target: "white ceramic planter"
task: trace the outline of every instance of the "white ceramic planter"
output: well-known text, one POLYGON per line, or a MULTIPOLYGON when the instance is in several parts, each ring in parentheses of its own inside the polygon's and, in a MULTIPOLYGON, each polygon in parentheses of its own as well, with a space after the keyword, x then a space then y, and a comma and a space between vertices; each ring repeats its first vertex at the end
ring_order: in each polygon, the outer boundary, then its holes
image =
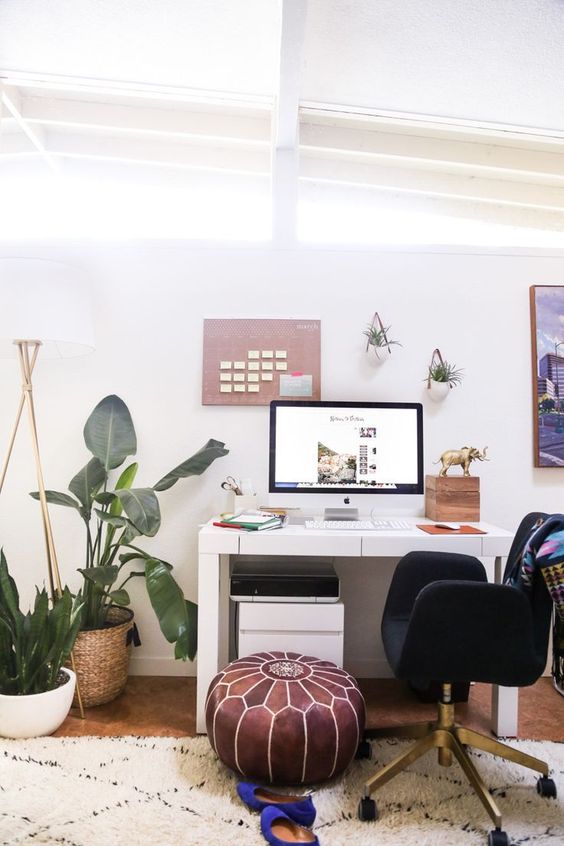
POLYGON ((429 395, 432 400, 436 402, 442 401, 447 397, 450 390, 450 386, 448 382, 440 382, 433 380, 430 381, 429 395))
POLYGON ((68 668, 62 668, 61 672, 67 674, 69 679, 66 683, 53 690, 38 694, 24 695, 6 695, 0 694, 0 736, 8 738, 29 738, 52 734, 64 721, 70 709, 76 685, 76 674, 68 668))

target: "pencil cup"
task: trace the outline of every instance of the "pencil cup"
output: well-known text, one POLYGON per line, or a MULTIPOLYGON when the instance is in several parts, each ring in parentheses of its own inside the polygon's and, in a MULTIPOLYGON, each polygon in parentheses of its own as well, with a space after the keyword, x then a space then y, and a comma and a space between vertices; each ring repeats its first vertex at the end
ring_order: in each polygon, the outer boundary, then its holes
POLYGON ((234 512, 236 513, 245 510, 256 510, 258 503, 258 497, 255 495, 234 495, 233 499, 234 501, 234 512))

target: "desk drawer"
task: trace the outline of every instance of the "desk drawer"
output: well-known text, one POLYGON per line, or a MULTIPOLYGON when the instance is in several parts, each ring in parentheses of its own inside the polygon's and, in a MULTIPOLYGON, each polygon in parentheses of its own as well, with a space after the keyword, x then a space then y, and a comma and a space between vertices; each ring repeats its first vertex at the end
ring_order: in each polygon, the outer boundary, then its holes
POLYGON ((329 605, 294 603, 239 603, 238 653, 240 657, 258 652, 270 651, 289 651, 312 656, 333 662, 339 666, 343 665, 343 643, 344 607, 342 603, 333 603, 329 605))

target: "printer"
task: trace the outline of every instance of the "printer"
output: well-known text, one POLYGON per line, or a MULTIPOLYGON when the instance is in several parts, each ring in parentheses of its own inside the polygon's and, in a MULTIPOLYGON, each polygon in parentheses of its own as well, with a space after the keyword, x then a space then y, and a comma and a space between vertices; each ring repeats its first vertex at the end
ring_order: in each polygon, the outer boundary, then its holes
POLYGON ((264 561, 257 557, 246 557, 240 556, 234 564, 230 580, 230 598, 237 602, 277 602, 330 603, 339 601, 340 591, 339 579, 333 565, 333 559, 305 558, 285 558, 281 556, 273 556, 264 561))

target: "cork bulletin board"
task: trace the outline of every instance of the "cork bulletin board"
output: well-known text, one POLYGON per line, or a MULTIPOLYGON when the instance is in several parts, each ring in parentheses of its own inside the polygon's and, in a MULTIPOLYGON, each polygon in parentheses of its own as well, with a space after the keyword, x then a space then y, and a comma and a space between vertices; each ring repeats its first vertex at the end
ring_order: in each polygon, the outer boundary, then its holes
POLYGON ((320 319, 205 318, 204 322, 202 400, 203 405, 266 405, 277 399, 320 399, 320 319))

